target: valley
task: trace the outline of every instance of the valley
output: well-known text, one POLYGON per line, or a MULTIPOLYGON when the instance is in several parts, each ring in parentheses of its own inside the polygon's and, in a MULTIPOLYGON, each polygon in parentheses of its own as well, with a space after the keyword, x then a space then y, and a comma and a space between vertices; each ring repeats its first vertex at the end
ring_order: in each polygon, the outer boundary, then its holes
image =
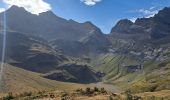
MULTIPOLYGON (((51 11, 45 12, 39 15, 35 15, 28 12, 22 7, 13 6, 6 11, 8 21, 7 22, 7 37, 5 63, 3 75, 3 80, 1 83, 0 95, 9 97, 12 93, 16 100, 20 98, 17 94, 31 92, 31 95, 20 95, 22 100, 28 100, 36 96, 35 100, 55 99, 60 100, 64 94, 66 98, 61 100, 71 100, 69 98, 76 100, 98 100, 98 98, 104 98, 100 100, 163 100, 170 100, 170 31, 169 29, 170 25, 170 8, 167 7, 161 10, 154 17, 148 18, 138 18, 134 23, 127 19, 120 20, 111 30, 110 34, 103 34, 101 30, 91 22, 78 23, 78 22, 61 18, 56 15, 51 11), (51 94, 56 95, 51 97, 51 94)), ((0 15, 0 49, 2 46, 3 42, 1 41, 3 37, 3 19, 2 17, 4 13, 3 11, 0 15)))

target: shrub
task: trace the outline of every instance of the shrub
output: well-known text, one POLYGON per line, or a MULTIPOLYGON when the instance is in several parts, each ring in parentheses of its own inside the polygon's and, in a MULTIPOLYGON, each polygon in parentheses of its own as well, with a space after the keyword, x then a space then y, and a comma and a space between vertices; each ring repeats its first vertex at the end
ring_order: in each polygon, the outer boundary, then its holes
POLYGON ((2 99, 4 100, 10 100, 15 98, 11 92, 10 93, 9 92, 7 96, 2 99))
POLYGON ((101 88, 100 92, 101 90, 101 93, 107 93, 107 91, 103 88, 101 88))
POLYGON ((154 92, 156 90, 157 86, 158 85, 155 85, 150 87, 150 92, 154 92))
POLYGON ((126 93, 126 100, 133 100, 133 97, 130 90, 128 90, 124 93, 126 93))
POLYGON ((79 89, 77 89, 76 92, 82 93, 83 91, 83 89, 81 88, 79 89))
POLYGON ((94 87, 94 92, 99 92, 99 89, 96 87, 94 87))
POLYGON ((88 86, 86 89, 86 94, 91 94, 91 90, 88 86))
POLYGON ((63 93, 61 96, 61 97, 65 97, 69 95, 67 93, 63 93))
POLYGON ((54 98, 56 96, 52 93, 48 94, 50 95, 50 98, 54 98))
POLYGON ((25 92, 24 91, 23 96, 31 96, 32 94, 32 92, 25 92))
POLYGON ((110 95, 109 100, 113 100, 113 99, 110 95))

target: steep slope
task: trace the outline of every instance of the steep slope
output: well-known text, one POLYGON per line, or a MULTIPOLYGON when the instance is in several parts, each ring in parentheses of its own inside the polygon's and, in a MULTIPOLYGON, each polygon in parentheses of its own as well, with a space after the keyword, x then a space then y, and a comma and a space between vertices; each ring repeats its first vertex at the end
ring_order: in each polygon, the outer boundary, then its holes
MULTIPOLYGON (((76 62, 80 62, 75 60, 77 59, 66 57, 68 56, 63 55, 54 49, 49 45, 48 46, 48 42, 40 38, 35 37, 26 35, 16 32, 7 32, 7 36, 6 53, 6 63, 31 71, 45 74, 46 78, 52 79, 60 81, 68 82, 83 83, 88 83, 97 82, 99 79, 99 77, 97 77, 96 72, 93 72, 89 65, 84 64, 78 65, 73 63, 76 62), (64 63, 69 63, 71 64, 60 66, 64 63), (61 73, 56 73, 59 72, 61 73), (83 76, 85 75, 86 77, 83 76)), ((2 36, 0 34, 1 38, 2 40, 2 36)))
POLYGON ((168 59, 169 59, 169 55, 167 55, 170 49, 169 47, 170 39, 170 34, 169 26, 170 28, 169 20, 170 12, 170 8, 163 8, 165 9, 158 11, 160 12, 153 17, 149 18, 140 18, 135 21, 135 23, 130 22, 132 21, 126 20, 120 20, 117 24, 112 30, 110 36, 108 36, 108 37, 112 43, 114 48, 113 47, 114 52, 118 52, 122 54, 128 54, 139 58, 139 57, 143 59, 143 61, 150 59, 157 59, 158 61, 162 60, 161 61, 168 59))
POLYGON ((69 56, 76 57, 81 57, 86 56, 84 55, 88 53, 86 46, 82 43, 78 41, 74 41, 57 39, 57 40, 50 41, 50 44, 56 49, 60 50, 61 52, 62 53, 69 56))
POLYGON ((90 68, 90 66, 79 64, 62 64, 64 65, 60 65, 56 70, 54 70, 51 72, 45 74, 44 77, 51 79, 56 80, 67 82, 83 83, 91 83, 99 81, 99 78, 101 77, 97 76, 96 72, 92 71, 90 68))
POLYGON ((160 12, 153 17, 149 18, 138 18, 134 23, 129 20, 125 19, 126 20, 120 20, 115 27, 112 28, 111 34, 117 34, 115 33, 124 34, 137 34, 141 36, 146 35, 145 39, 150 39, 150 38, 154 40, 154 39, 158 39, 163 38, 170 35, 170 31, 169 28, 170 24, 169 20, 170 14, 169 15, 170 11, 170 8, 167 7, 163 9, 159 11, 160 12))
MULTIPOLYGON (((35 15, 28 12, 23 8, 21 7, 13 6, 6 11, 7 21, 8 19, 7 24, 8 30, 10 30, 15 31, 20 33, 37 37, 40 37, 48 41, 52 44, 53 47, 58 47, 62 53, 67 55, 69 56, 80 57, 94 54, 94 53, 98 54, 99 53, 104 53, 108 52, 108 48, 111 46, 110 42, 106 37, 101 31, 100 29, 90 22, 80 23, 77 22, 72 20, 68 20, 61 18, 57 16, 52 12, 50 11, 42 13, 38 15, 35 15)), ((0 16, 0 22, 4 23, 3 22, 3 14, 5 13, 1 13, 0 16)))
MULTIPOLYGON (((6 57, 6 62, 23 68, 29 70, 43 73, 55 69, 55 67, 61 63, 70 60, 65 56, 64 56, 56 51, 50 47, 46 41, 40 38, 38 38, 21 34, 22 33, 14 32, 7 32, 6 57)), ((2 40, 2 38, 0 39, 2 40)), ((2 43, 2 41, 0 42, 2 43)))
POLYGON ((134 92, 151 92, 163 90, 169 90, 169 64, 170 54, 169 56, 170 48, 170 33, 169 29, 170 25, 168 19, 170 15, 170 8, 164 8, 163 10, 159 11, 160 12, 153 17, 149 18, 141 18, 137 19, 134 23, 129 20, 125 19, 124 20, 120 20, 112 30, 110 35, 109 33, 108 38, 112 43, 112 49, 110 49, 110 53, 106 55, 99 55, 99 57, 93 61, 92 65, 96 66, 95 69, 104 73, 106 75, 103 79, 105 82, 114 84, 119 86, 125 89, 129 89, 134 92))
POLYGON ((98 30, 94 31, 96 30, 90 32, 92 33, 84 37, 77 41, 69 41, 64 39, 62 40, 54 40, 49 43, 51 43, 53 47, 58 49, 64 54, 69 56, 78 57, 93 57, 99 54, 106 53, 108 53, 110 48, 111 48, 111 44, 109 40, 108 40, 104 34, 102 34, 100 30, 98 30))
POLYGON ((169 70, 169 60, 166 61, 160 62, 151 61, 147 62, 146 62, 143 69, 137 72, 129 74, 126 75, 113 82, 113 84, 116 84, 124 88, 125 89, 129 89, 133 92, 137 93, 146 92, 152 92, 164 90, 168 90, 170 89, 169 85, 170 87, 169 81, 170 83, 169 70))

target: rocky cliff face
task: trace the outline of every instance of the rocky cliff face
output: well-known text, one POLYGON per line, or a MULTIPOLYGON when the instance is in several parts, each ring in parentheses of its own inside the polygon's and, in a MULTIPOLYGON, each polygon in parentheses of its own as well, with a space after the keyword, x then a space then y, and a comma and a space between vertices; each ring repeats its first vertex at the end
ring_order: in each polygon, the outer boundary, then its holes
MULTIPOLYGON (((170 30, 169 28, 170 24, 169 20, 170 16, 170 8, 163 8, 165 9, 158 11, 160 12, 153 17, 149 18, 138 18, 133 24, 131 21, 126 19, 124 20, 119 21, 116 26, 112 28, 111 34, 119 33, 126 34, 140 34, 142 36, 144 34, 150 35, 148 36, 153 39, 158 39, 166 37, 170 35, 170 30)), ((148 38, 147 36, 146 39, 148 38)))
POLYGON ((127 20, 127 19, 119 21, 115 27, 114 26, 109 37, 113 44, 115 48, 113 48, 119 52, 125 52, 129 54, 141 57, 143 57, 147 59, 151 59, 164 60, 169 58, 169 55, 167 55, 170 49, 169 47, 170 39, 170 24, 169 20, 170 16, 170 8, 163 8, 165 9, 158 11, 160 12, 153 17, 149 18, 141 18, 137 19, 133 24, 130 20, 127 20))

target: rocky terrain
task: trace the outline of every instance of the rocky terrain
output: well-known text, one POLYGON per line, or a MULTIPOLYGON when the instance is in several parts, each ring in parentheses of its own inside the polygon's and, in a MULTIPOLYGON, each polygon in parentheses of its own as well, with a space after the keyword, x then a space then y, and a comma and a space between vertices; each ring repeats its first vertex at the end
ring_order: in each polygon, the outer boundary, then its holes
POLYGON ((149 18, 141 18, 137 19, 134 23, 127 19, 123 20, 120 20, 115 27, 114 26, 109 37, 110 39, 113 43, 114 48, 113 51, 117 50, 119 52, 124 52, 134 56, 141 57, 142 57, 143 60, 148 60, 155 59, 159 61, 163 61, 169 59, 169 52, 170 32, 169 28, 168 28, 170 24, 168 19, 170 16, 169 11, 170 13, 170 8, 164 8, 163 10, 159 11, 160 12, 153 17, 149 18))

